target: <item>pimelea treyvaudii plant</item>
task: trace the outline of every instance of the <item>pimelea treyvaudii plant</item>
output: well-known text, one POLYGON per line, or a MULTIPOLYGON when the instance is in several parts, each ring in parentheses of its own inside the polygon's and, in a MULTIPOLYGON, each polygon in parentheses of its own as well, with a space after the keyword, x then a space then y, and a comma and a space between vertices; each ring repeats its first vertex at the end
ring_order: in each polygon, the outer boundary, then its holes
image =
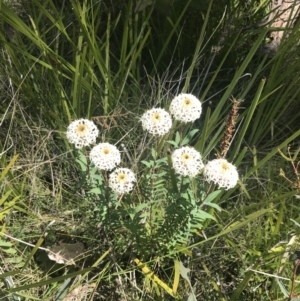
POLYGON ((81 167, 81 176, 84 183, 84 188, 88 189, 87 193, 84 194, 88 202, 94 205, 90 209, 101 213, 101 219, 105 219, 108 206, 115 205, 122 196, 127 194, 133 189, 135 181, 135 174, 129 169, 125 168, 121 168, 114 170, 121 162, 121 154, 116 146, 107 142, 100 143, 92 147, 96 142, 99 132, 98 128, 92 121, 85 119, 80 119, 72 122, 67 129, 66 135, 69 142, 75 144, 78 156, 77 161, 81 167))
MULTIPOLYGON (((98 143, 89 150, 79 151, 80 157, 78 161, 86 174, 89 190, 87 194, 94 205, 102 224, 108 226, 113 232, 115 227, 127 229, 128 235, 138 253, 148 254, 155 248, 159 248, 163 254, 175 250, 177 246, 186 246, 196 231, 201 228, 207 219, 216 219, 213 215, 207 212, 208 207, 221 210, 214 200, 223 190, 213 191, 214 186, 205 184, 206 182, 215 184, 221 189, 227 190, 236 186, 239 177, 235 166, 230 163, 224 158, 220 158, 209 161, 206 165, 199 151, 191 144, 199 130, 195 129, 189 130, 191 123, 200 118, 202 110, 201 102, 193 94, 180 94, 171 101, 169 114, 164 108, 154 108, 145 111, 139 119, 141 126, 136 136, 141 136, 141 131, 147 131, 149 139, 148 147, 142 150, 143 159, 130 169, 125 167, 126 163, 122 163, 121 153, 116 146, 107 142, 98 143), (178 122, 173 126, 171 115, 178 122), (177 127, 181 121, 182 126, 177 127)), ((67 139, 79 149, 96 143, 96 138, 99 132, 93 123, 85 119, 81 119, 70 124, 67 133, 67 139)), ((225 140, 228 151, 229 142, 225 140)))

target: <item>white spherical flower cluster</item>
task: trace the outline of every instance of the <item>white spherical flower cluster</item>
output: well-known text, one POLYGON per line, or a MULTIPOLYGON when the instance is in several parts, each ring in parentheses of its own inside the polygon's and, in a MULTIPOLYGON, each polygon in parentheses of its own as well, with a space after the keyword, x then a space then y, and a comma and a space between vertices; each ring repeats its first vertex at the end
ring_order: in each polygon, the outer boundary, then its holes
POLYGON ((175 169, 175 172, 181 175, 186 176, 194 177, 199 173, 200 173, 204 166, 203 162, 202 162, 200 153, 193 148, 186 146, 175 150, 172 155, 173 168, 175 169))
POLYGON ((96 142, 96 139, 99 133, 99 131, 95 124, 91 121, 86 119, 80 119, 74 121, 68 126, 66 134, 67 138, 69 142, 75 144, 76 149, 80 149, 84 146, 87 146, 96 142))
POLYGON ((220 188, 224 188, 227 190, 234 187, 237 183, 239 178, 238 173, 235 166, 227 161, 226 159, 215 159, 207 163, 204 169, 204 176, 206 181, 216 183, 219 187, 220 188))
POLYGON ((126 168, 119 168, 112 172, 109 176, 109 186, 112 190, 118 194, 125 194, 130 192, 133 188, 134 184, 136 181, 135 175, 130 169, 126 168))
POLYGON ((101 143, 93 147, 93 148, 90 153, 90 159, 91 161, 98 169, 103 170, 107 170, 107 171, 111 170, 117 166, 121 161, 121 156, 119 151, 114 145, 107 143, 101 143))
POLYGON ((172 124, 172 120, 170 114, 163 109, 159 108, 153 108, 153 109, 146 111, 142 116, 140 120, 141 120, 143 129, 147 131, 152 134, 161 136, 167 133, 168 133, 171 128, 172 124))
POLYGON ((188 122, 192 122, 199 118, 201 114, 202 110, 202 106, 201 103, 194 95, 190 94, 186 94, 182 93, 184 94, 180 94, 174 98, 171 102, 170 107, 170 111, 171 115, 173 115, 176 120, 187 123, 188 122))

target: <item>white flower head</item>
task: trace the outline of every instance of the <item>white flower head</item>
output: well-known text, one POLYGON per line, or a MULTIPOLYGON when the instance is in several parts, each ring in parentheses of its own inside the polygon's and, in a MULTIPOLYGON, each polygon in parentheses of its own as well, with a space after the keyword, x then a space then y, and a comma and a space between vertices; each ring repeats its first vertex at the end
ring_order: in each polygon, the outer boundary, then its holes
POLYGON ((153 108, 153 109, 146 111, 142 116, 140 120, 141 120, 143 129, 147 131, 152 134, 161 136, 167 133, 168 133, 171 128, 172 124, 172 120, 170 114, 163 109, 159 108, 153 108))
POLYGON ((107 143, 101 143, 92 148, 92 149, 90 153, 90 159, 91 161, 98 169, 103 170, 107 170, 107 171, 111 170, 117 166, 121 161, 121 156, 119 151, 114 145, 107 143))
POLYGON ((198 99, 198 98, 191 94, 186 94, 182 93, 175 97, 171 102, 170 107, 170 111, 171 115, 173 115, 176 120, 181 121, 185 123, 194 121, 200 117, 202 111, 202 107, 201 103, 198 99))
POLYGON ((200 173, 204 166, 203 162, 202 162, 200 153, 193 148, 186 146, 175 150, 172 155, 173 169, 174 167, 175 172, 181 175, 186 176, 194 177, 199 173, 200 173))
POLYGON ((119 168, 112 172, 109 176, 109 186, 112 190, 118 194, 125 194, 130 192, 133 188, 135 181, 136 183, 136 179, 135 175, 130 169, 126 168, 119 168))
POLYGON ((66 135, 69 142, 75 144, 76 149, 80 149, 84 146, 87 146, 96 142, 96 139, 99 133, 99 131, 95 124, 91 121, 86 119, 80 119, 74 121, 70 123, 67 129, 66 135))
POLYGON ((237 170, 235 166, 227 161, 226 159, 215 159, 211 161, 208 162, 204 169, 204 176, 206 181, 216 183, 219 187, 220 188, 224 188, 227 190, 234 187, 237 183, 239 178, 237 170))

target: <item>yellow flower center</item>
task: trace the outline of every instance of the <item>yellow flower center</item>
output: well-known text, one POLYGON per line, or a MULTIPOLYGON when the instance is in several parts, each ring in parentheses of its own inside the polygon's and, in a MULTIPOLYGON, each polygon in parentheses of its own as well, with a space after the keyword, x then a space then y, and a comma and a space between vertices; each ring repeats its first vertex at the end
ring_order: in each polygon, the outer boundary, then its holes
POLYGON ((189 98, 185 98, 183 102, 183 106, 186 108, 188 108, 192 106, 192 102, 189 98))
POLYGON ((190 154, 186 153, 183 153, 181 157, 181 158, 184 163, 190 160, 191 158, 190 154))
POLYGON ((222 171, 222 173, 224 173, 228 170, 230 169, 230 164, 229 166, 228 162, 225 161, 221 163, 222 171))
POLYGON ((89 130, 89 126, 85 124, 80 124, 77 126, 76 133, 77 135, 82 138, 86 136, 89 130))
POLYGON ((157 124, 161 122, 161 115, 157 112, 153 114, 151 118, 153 122, 153 123, 157 124))
POLYGON ((110 154, 110 149, 108 148, 103 148, 102 152, 105 156, 106 155, 110 154))
POLYGON ((121 173, 119 174, 118 174, 117 178, 117 182, 126 183, 127 182, 127 178, 126 174, 122 173, 121 173))

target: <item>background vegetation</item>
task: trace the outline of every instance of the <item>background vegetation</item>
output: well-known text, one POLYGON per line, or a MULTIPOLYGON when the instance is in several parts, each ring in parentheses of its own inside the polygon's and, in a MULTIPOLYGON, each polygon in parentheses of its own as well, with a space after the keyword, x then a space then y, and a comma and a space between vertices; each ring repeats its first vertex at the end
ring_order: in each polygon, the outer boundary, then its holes
MULTIPOLYGON (((280 28, 272 28, 272 20, 266 24, 259 23, 272 14, 271 1, 199 0, 114 1, 102 0, 38 1, 0 1, 0 99, 0 164, 1 276, 1 294, 5 300, 134 300, 298 300, 297 263, 299 252, 299 196, 300 180, 298 172, 300 87, 299 24, 290 19, 280 28), (215 219, 202 221, 189 234, 176 227, 176 220, 168 230, 176 233, 176 244, 169 242, 169 232, 159 232, 163 219, 164 200, 160 193, 168 174, 156 161, 155 142, 142 133, 139 118, 144 111, 156 106, 168 108, 170 101, 180 92, 194 93, 204 105, 201 119, 181 130, 186 134, 197 128, 189 142, 208 160, 216 157, 234 98, 241 101, 235 134, 226 157, 238 167, 241 181, 234 189, 208 194, 216 189, 201 185, 197 190, 206 192, 214 206, 205 208, 215 219), (127 166, 139 171, 140 190, 124 201, 134 203, 133 209, 139 208, 134 200, 156 201, 158 206, 153 208, 150 227, 157 235, 149 236, 141 223, 129 223, 130 211, 121 211, 106 224, 102 218, 104 206, 89 195, 90 185, 85 179, 84 160, 67 142, 65 134, 69 122, 82 117, 91 119, 99 126, 101 141, 109 141, 122 149, 127 166), (73 265, 59 264, 48 258, 45 249, 61 244, 80 251, 73 265), (271 31, 285 31, 285 37, 271 54, 265 51, 271 31), (152 166, 164 172, 161 177, 151 178, 151 190, 148 184, 152 166), (149 165, 141 169, 142 159, 149 165)), ((294 0, 293 10, 300 9, 294 0)), ((168 154, 167 146, 161 153, 168 154)))

